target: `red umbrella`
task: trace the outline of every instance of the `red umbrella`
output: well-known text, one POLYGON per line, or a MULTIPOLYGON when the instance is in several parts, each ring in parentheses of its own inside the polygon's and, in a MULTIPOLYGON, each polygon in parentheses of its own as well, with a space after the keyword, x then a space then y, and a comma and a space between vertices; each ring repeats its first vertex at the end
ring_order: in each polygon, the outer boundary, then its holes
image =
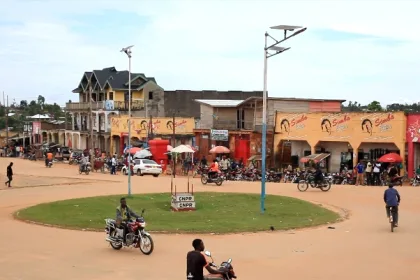
POLYGON ((130 154, 134 154, 139 151, 142 150, 141 148, 137 147, 133 147, 129 149, 130 154))
POLYGON ((216 146, 210 150, 209 153, 222 154, 226 153, 230 153, 230 150, 227 148, 223 146, 216 146))
POLYGON ((395 153, 391 153, 384 155, 378 159, 379 162, 388 163, 399 163, 403 161, 400 155, 399 155, 395 153))

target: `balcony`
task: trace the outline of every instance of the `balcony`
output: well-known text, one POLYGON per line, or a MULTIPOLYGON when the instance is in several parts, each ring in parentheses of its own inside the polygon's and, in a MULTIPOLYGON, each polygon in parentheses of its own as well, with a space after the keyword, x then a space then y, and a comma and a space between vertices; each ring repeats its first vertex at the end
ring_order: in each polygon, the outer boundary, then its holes
MULTIPOLYGON (((92 102, 92 110, 117 111, 128 111, 128 102, 122 101, 118 101, 109 100, 103 101, 92 102)), ((90 108, 90 102, 72 102, 70 103, 66 103, 66 111, 88 111, 90 108)), ((144 109, 144 100, 133 100, 131 104, 131 110, 135 111, 144 109)))

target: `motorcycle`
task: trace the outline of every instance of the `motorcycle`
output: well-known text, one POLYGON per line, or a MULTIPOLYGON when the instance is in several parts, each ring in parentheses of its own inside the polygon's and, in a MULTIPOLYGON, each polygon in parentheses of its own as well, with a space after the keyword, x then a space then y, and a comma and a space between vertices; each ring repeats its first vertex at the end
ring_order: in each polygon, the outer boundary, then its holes
MULTIPOLYGON (((205 255, 211 258, 211 262, 209 265, 216 268, 217 269, 221 270, 226 271, 225 273, 221 274, 212 274, 206 275, 206 277, 215 280, 229 280, 236 279, 237 277, 233 269, 232 263, 232 259, 230 258, 226 261, 222 262, 219 267, 216 265, 213 259, 210 251, 205 251, 205 255)), ((191 280, 194 279, 188 276, 187 276, 187 280, 191 280)))
POLYGON ((310 186, 313 188, 318 188, 325 192, 330 190, 331 186, 331 182, 328 178, 324 177, 321 182, 315 182, 315 178, 314 174, 308 174, 306 178, 303 180, 299 181, 299 182, 297 185, 298 190, 302 192, 306 191, 309 187, 310 186))
POLYGON ((193 178, 197 175, 201 175, 207 173, 208 173, 208 168, 209 167, 205 166, 198 165, 194 171, 193 174, 193 178))
POLYGON ((53 164, 52 160, 48 160, 46 164, 46 166, 47 168, 51 168, 53 164))
POLYGON ((270 171, 268 172, 267 173, 267 181, 270 182, 280 183, 281 182, 281 178, 282 174, 280 172, 270 171))
POLYGON ((417 175, 412 179, 411 184, 411 185, 415 187, 419 185, 420 185, 420 175, 417 175))
POLYGON ((145 231, 146 224, 145 220, 143 216, 145 209, 143 209, 139 218, 134 221, 127 222, 128 233, 126 233, 125 244, 123 241, 123 228, 118 228, 114 219, 105 219, 106 226, 105 231, 107 235, 106 240, 110 244, 113 249, 118 250, 124 247, 130 247, 139 248, 142 253, 146 255, 150 255, 153 251, 154 247, 153 239, 149 233, 145 231))
POLYGON ((201 176, 201 180, 202 184, 206 185, 208 183, 214 183, 218 186, 222 185, 222 184, 224 180, 223 178, 224 178, 222 173, 218 173, 218 172, 214 174, 213 175, 211 171, 209 176, 209 173, 205 174, 204 172, 201 176))
POLYGON ((32 154, 28 156, 28 159, 31 161, 36 161, 37 159, 35 154, 32 154))
POLYGON ((243 171, 242 175, 244 180, 247 181, 253 181, 257 180, 257 176, 256 171, 257 173, 256 169, 249 169, 244 171, 243 171))
POLYGON ((90 175, 89 174, 91 170, 91 166, 90 162, 87 162, 86 165, 82 166, 84 165, 80 165, 79 168, 79 174, 85 173, 86 175, 90 175))
POLYGON ((394 177, 390 179, 390 183, 394 185, 401 186, 403 185, 402 179, 403 181, 403 176, 394 176, 394 177))

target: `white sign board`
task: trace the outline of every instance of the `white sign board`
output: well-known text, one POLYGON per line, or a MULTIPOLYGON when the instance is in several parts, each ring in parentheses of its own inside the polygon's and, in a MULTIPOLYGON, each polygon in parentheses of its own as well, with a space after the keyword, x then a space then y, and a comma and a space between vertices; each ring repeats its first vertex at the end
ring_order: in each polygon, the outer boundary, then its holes
POLYGON ((188 211, 195 210, 196 206, 194 197, 192 194, 188 193, 181 193, 177 194, 173 194, 172 196, 171 205, 172 210, 179 211, 188 211))
POLYGON ((211 129, 211 140, 222 141, 228 141, 229 135, 228 130, 219 130, 211 129))

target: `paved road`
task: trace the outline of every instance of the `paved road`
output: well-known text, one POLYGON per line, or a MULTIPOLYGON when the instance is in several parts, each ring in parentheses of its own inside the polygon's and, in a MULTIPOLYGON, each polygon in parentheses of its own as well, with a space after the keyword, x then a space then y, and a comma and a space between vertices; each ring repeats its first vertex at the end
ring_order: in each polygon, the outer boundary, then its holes
MULTIPOLYGON (((400 228, 394 233, 390 233, 382 201, 383 187, 334 187, 328 194, 313 189, 301 194, 292 184, 268 184, 268 193, 291 196, 348 209, 350 213, 350 219, 335 225, 335 229, 323 227, 292 232, 274 232, 218 236, 212 235, 154 235, 156 247, 152 255, 144 256, 136 249, 112 250, 105 241, 103 233, 66 230, 33 225, 13 220, 11 213, 25 207, 44 202, 80 197, 126 193, 126 177, 121 175, 113 176, 105 174, 78 175, 75 167, 57 164, 51 169, 44 168, 41 163, 15 159, 16 185, 13 189, 0 188, 0 279, 56 280, 109 279, 143 279, 160 280, 185 279, 185 254, 190 249, 192 239, 198 237, 204 239, 207 248, 211 250, 219 262, 231 256, 239 280, 270 279, 284 279, 305 280, 309 279, 336 280, 373 279, 390 280, 401 279, 405 280, 418 279, 420 272, 420 188, 403 187, 399 190, 402 196, 400 228), (28 187, 33 183, 36 187, 28 187)), ((169 177, 133 177, 133 193, 170 192, 169 177)), ((195 179, 197 191, 208 190, 236 192, 259 192, 259 183, 228 182, 219 187, 214 186, 202 187, 199 180, 195 179)), ((5 172, 9 159, 0 160, 0 170, 5 172)), ((185 179, 177 178, 178 188, 187 183, 185 179)))

